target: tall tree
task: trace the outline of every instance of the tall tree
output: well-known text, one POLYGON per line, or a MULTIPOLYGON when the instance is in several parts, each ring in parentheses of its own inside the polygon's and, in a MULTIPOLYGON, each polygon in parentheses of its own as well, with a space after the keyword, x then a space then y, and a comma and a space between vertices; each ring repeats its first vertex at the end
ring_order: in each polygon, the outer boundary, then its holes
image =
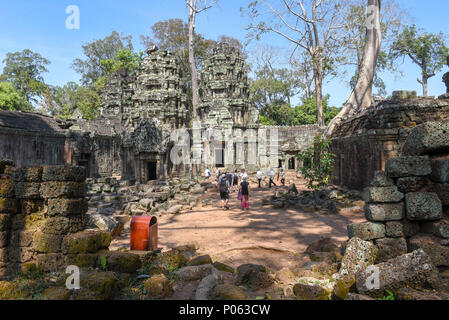
POLYGON ((346 7, 343 0, 280 0, 276 1, 270 0, 255 0, 248 5, 248 14, 253 21, 247 28, 253 32, 248 35, 259 39, 261 34, 269 32, 277 34, 290 42, 295 46, 295 50, 299 48, 307 53, 312 66, 317 106, 317 120, 320 127, 325 125, 323 110, 323 86, 326 70, 334 67, 342 57, 341 52, 343 48, 342 43, 343 36, 342 29, 344 21, 346 7), (272 5, 273 1, 279 5, 272 5))
POLYGON ((4 65, 3 73, 0 77, 0 81, 7 81, 11 82, 18 92, 28 105, 27 109, 32 109, 32 104, 38 102, 39 98, 46 88, 42 74, 48 71, 46 67, 51 62, 40 55, 41 54, 35 53, 28 49, 26 49, 20 52, 8 53, 7 52, 6 57, 3 61, 4 65))
POLYGON ((195 38, 196 18, 198 14, 211 8, 218 0, 185 0, 187 6, 189 11, 188 18, 188 23, 189 37, 188 35, 189 43, 188 47, 189 55, 189 63, 191 72, 192 84, 192 103, 193 119, 196 120, 198 119, 197 109, 199 102, 198 84, 196 67, 195 60, 194 42, 195 38))
MULTIPOLYGON (((382 43, 377 62, 376 70, 373 81, 373 88, 377 89, 379 95, 386 95, 386 85, 378 73, 387 70, 389 72, 400 73, 394 59, 389 56, 388 52, 409 19, 409 15, 408 11, 398 4, 396 0, 384 0, 382 3, 382 9, 380 13, 380 25, 382 33, 382 43)), ((366 0, 347 0, 350 7, 348 13, 344 28, 345 32, 345 42, 347 49, 347 59, 348 65, 352 65, 356 67, 355 73, 350 82, 351 89, 354 89, 358 78, 358 71, 361 66, 366 38, 365 22, 366 20, 366 0)))
POLYGON ((83 52, 86 57, 84 60, 79 58, 75 59, 72 64, 72 68, 76 71, 81 74, 82 78, 81 80, 84 85, 89 86, 93 85, 98 79, 107 75, 108 71, 106 66, 102 65, 102 61, 110 59, 114 60, 119 52, 124 49, 133 50, 132 40, 132 36, 123 36, 114 30, 110 35, 102 39, 99 39, 86 43, 82 46, 83 52))
POLYGON ((442 32, 438 34, 427 33, 422 30, 418 30, 415 25, 406 28, 399 36, 397 40, 392 46, 390 54, 393 58, 408 57, 412 60, 412 62, 419 66, 421 70, 421 77, 416 80, 422 85, 424 98, 428 95, 428 80, 436 75, 436 73, 442 69, 449 54, 449 49, 446 45, 447 40, 445 36, 442 32))
POLYGON ((343 118, 349 114, 357 112, 370 107, 372 103, 372 86, 377 63, 378 56, 380 51, 382 39, 382 33, 380 25, 380 20, 381 0, 367 0, 367 19, 365 24, 366 32, 365 43, 363 57, 358 70, 358 80, 348 100, 340 112, 329 124, 326 129, 325 135, 328 136, 332 135, 337 125, 341 122, 343 118))

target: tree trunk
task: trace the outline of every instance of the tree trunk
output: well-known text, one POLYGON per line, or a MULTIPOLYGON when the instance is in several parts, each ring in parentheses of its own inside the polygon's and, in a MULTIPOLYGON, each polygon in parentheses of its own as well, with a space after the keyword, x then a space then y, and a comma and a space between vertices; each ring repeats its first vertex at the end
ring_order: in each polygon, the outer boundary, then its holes
POLYGON ((354 89, 345 105, 337 116, 330 123, 324 135, 328 137, 332 135, 345 116, 365 110, 371 106, 372 100, 372 88, 376 65, 381 46, 382 36, 380 25, 380 16, 381 0, 368 0, 368 12, 370 15, 367 20, 366 29, 366 41, 364 49, 363 59, 359 70, 358 79, 354 89))
POLYGON ((322 67, 320 63, 320 58, 313 58, 314 62, 313 61, 314 66, 313 67, 315 86, 315 91, 317 110, 317 122, 320 127, 324 127, 325 125, 323 110, 322 94, 322 90, 323 76, 322 67))
POLYGON ((429 78, 423 75, 421 81, 419 78, 418 81, 422 86, 423 88, 423 97, 427 97, 428 95, 428 80, 429 78))
POLYGON ((194 48, 195 23, 196 14, 195 7, 196 9, 196 4, 194 0, 190 0, 189 13, 189 19, 188 23, 189 31, 189 62, 191 71, 192 89, 192 103, 193 121, 197 120, 197 107, 199 103, 198 86, 197 74, 195 61, 194 48))

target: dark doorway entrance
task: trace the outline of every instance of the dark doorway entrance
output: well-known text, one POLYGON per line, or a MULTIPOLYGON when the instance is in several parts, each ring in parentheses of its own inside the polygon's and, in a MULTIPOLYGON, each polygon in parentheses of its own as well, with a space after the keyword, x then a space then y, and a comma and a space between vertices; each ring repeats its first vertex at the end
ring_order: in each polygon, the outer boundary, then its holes
POLYGON ((225 147, 224 142, 222 142, 220 147, 215 149, 215 163, 217 168, 223 168, 224 166, 224 152, 225 147))
POLYGON ((295 164, 295 158, 293 157, 289 159, 288 165, 288 169, 291 170, 295 170, 296 165, 295 164))
POLYGON ((148 181, 149 181, 157 180, 157 162, 147 162, 147 171, 148 169, 147 173, 148 181))

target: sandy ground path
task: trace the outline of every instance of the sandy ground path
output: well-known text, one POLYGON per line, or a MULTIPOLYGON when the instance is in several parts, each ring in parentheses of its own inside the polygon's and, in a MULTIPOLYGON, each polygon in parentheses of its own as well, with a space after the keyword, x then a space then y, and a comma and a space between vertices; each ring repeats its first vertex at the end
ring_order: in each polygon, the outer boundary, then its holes
MULTIPOLYGON (((348 211, 335 215, 326 215, 310 212, 304 212, 293 209, 275 209, 270 206, 262 206, 262 198, 271 196, 274 191, 267 188, 258 189, 252 184, 249 211, 243 211, 237 198, 237 193, 231 193, 230 210, 222 211, 218 192, 210 190, 203 196, 214 200, 210 206, 196 208, 183 214, 166 216, 159 218, 159 248, 168 249, 194 242, 199 248, 198 253, 210 254, 213 259, 236 266, 245 263, 258 263, 277 269, 297 263, 298 255, 304 251, 309 244, 323 237, 329 237, 338 242, 347 240, 347 224, 366 221, 362 213, 348 211)), ((129 247, 129 231, 123 237, 114 241, 111 250, 129 247)))

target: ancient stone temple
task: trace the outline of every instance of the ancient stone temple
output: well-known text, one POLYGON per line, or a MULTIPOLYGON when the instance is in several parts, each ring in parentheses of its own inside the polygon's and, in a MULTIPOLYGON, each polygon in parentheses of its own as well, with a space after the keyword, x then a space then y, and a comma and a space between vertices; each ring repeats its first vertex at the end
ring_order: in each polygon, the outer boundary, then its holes
MULTIPOLYGON (((120 70, 111 76, 101 95, 100 116, 94 120, 86 120, 78 110, 71 119, 63 120, 31 113, 0 111, 0 158, 12 159, 18 167, 42 165, 58 165, 67 164, 86 167, 87 178, 114 178, 145 183, 152 180, 163 180, 175 177, 190 176, 192 163, 174 164, 170 156, 174 146, 179 146, 180 142, 173 135, 175 129, 181 129, 187 133, 192 134, 192 119, 185 86, 176 56, 169 52, 154 47, 149 49, 136 74, 131 75, 125 70, 120 70)), ((200 103, 198 110, 200 140, 195 143, 194 134, 190 136, 190 141, 183 141, 184 154, 192 154, 197 151, 203 155, 207 154, 212 161, 207 165, 203 163, 200 167, 226 167, 231 170, 244 168, 250 171, 272 168, 297 169, 295 154, 311 145, 314 137, 323 131, 317 126, 279 127, 265 127, 258 124, 258 110, 251 104, 246 65, 238 50, 226 44, 220 44, 203 64, 199 84, 200 103), (216 130, 220 136, 210 135, 211 129, 216 130), (224 130, 231 130, 231 138, 225 134, 224 130), (243 155, 240 159, 236 154, 239 149, 243 155), (248 161, 249 155, 254 155, 254 161, 248 161), (257 146, 261 141, 265 144, 264 148, 257 146)))
POLYGON ((258 111, 249 101, 249 87, 247 75, 247 68, 244 60, 237 49, 222 42, 218 47, 214 49, 212 56, 204 62, 200 76, 200 92, 201 103, 198 109, 198 113, 203 124, 208 127, 223 127, 223 128, 256 126, 258 121, 258 111))

